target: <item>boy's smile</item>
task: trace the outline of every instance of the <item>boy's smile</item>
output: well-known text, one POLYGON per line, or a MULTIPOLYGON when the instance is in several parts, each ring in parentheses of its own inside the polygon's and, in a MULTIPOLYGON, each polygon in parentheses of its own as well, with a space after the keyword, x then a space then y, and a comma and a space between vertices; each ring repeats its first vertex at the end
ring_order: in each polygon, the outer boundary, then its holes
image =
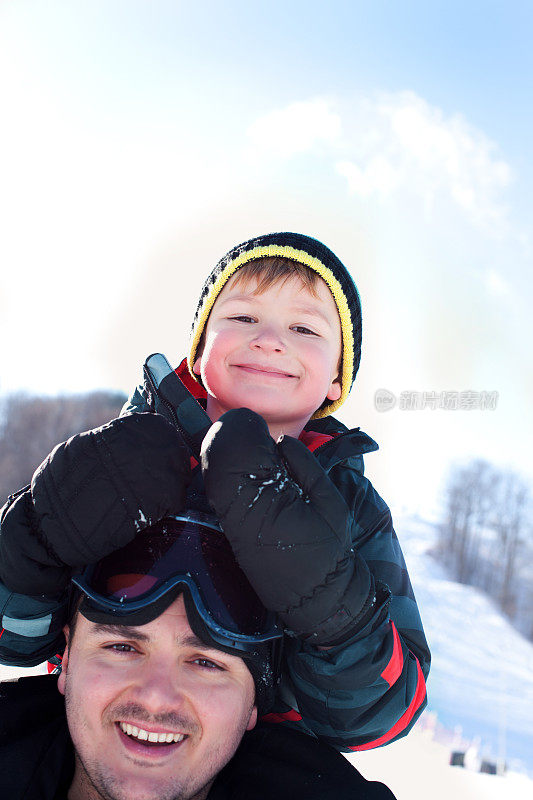
POLYGON ((232 408, 247 407, 264 416, 274 439, 281 433, 298 436, 309 419, 326 398, 336 401, 341 391, 338 369, 341 350, 341 336, 340 321, 334 300, 326 284, 320 279, 315 286, 316 296, 306 289, 298 277, 291 277, 257 293, 257 279, 250 279, 246 284, 230 279, 216 300, 206 326, 204 347, 194 366, 195 373, 200 375, 208 394, 207 411, 212 421, 216 421, 224 412, 232 408))

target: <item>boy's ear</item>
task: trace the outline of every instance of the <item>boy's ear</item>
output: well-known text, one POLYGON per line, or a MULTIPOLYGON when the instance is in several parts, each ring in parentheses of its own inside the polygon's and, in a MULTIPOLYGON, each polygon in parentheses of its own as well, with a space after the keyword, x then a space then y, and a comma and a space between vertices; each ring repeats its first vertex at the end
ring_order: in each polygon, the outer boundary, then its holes
POLYGON ((58 690, 61 694, 65 695, 65 691, 66 673, 68 664, 69 650, 69 643, 70 629, 69 625, 64 625, 63 631, 67 644, 64 652, 62 657, 61 668, 61 672, 59 675, 57 684, 58 690))
POLYGON ((341 377, 336 377, 331 383, 326 398, 333 402, 336 401, 340 398, 342 390, 341 383, 341 377))

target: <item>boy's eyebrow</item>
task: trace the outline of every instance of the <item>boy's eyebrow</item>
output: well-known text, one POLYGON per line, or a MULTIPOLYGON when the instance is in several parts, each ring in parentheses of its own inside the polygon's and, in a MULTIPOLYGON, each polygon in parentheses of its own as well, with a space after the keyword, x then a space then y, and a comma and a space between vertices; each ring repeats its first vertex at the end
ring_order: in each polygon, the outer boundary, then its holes
POLYGON ((328 315, 322 311, 319 306, 309 306, 301 304, 294 307, 294 310, 297 312, 305 313, 312 316, 317 316, 321 318, 329 325, 331 325, 331 321, 328 315))
MULTIPOLYGON (((294 305, 293 310, 297 313, 305 313, 309 315, 319 317, 324 320, 327 324, 331 326, 331 321, 328 315, 322 311, 319 306, 309 306, 301 303, 294 305)), ((242 293, 233 295, 223 298, 218 306, 222 306, 228 302, 237 301, 249 302, 257 299, 259 295, 242 293)))
POLYGON ((258 297, 252 293, 240 293, 238 294, 233 294, 226 297, 221 298, 219 302, 216 303, 220 306, 232 301, 247 301, 254 300, 258 297))

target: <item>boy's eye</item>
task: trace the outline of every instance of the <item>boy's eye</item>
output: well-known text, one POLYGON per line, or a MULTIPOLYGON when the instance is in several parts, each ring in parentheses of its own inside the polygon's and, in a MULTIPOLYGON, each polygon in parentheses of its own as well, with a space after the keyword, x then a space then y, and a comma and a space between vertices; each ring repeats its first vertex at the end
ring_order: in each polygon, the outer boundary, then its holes
POLYGON ((299 333, 310 335, 317 336, 316 332, 304 326, 293 326, 293 330, 299 333))
POLYGON ((230 318, 231 319, 236 321, 245 322, 255 322, 254 318, 250 317, 252 316, 241 314, 243 315, 237 315, 230 318))

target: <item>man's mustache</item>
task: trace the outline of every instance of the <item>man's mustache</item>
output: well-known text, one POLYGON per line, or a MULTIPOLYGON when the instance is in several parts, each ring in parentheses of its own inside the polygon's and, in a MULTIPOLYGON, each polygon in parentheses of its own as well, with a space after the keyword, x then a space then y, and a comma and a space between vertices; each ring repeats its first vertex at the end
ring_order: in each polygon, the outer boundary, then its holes
POLYGON ((142 723, 154 726, 161 725, 176 732, 181 732, 190 735, 195 733, 199 730, 199 726, 195 721, 184 715, 173 711, 163 712, 155 714, 149 713, 144 707, 139 704, 133 703, 128 703, 122 705, 116 706, 105 715, 113 722, 120 720, 142 723))

